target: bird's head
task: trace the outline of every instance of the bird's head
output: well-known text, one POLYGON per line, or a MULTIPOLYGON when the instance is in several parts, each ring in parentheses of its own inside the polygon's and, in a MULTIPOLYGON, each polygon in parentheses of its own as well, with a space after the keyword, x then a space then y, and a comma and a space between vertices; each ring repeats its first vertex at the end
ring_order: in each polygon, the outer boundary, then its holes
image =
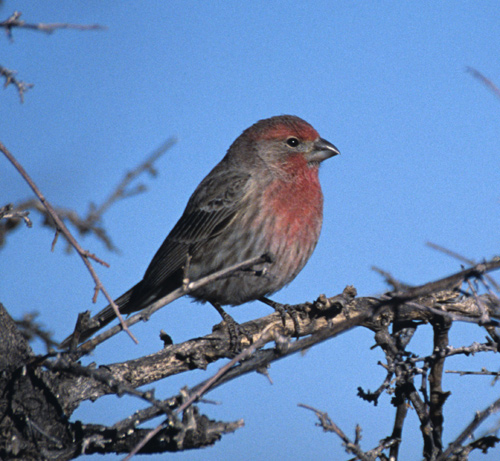
POLYGON ((229 151, 245 162, 252 161, 248 156, 260 159, 270 166, 276 166, 299 162, 310 167, 317 167, 322 161, 339 154, 339 150, 332 144, 319 136, 318 132, 307 122, 298 117, 290 115, 281 115, 259 121, 244 131, 240 137, 234 142, 229 151), (245 153, 245 159, 240 157, 239 152, 245 153))

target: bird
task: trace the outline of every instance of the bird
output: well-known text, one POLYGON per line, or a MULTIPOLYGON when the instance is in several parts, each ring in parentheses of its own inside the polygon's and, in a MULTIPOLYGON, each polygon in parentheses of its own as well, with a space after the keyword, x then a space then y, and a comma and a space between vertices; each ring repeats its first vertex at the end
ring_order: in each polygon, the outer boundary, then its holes
MULTIPOLYGON (((264 299, 290 283, 303 268, 311 256, 319 239, 323 218, 323 196, 318 174, 321 162, 340 153, 334 145, 322 138, 308 122, 294 115, 280 115, 258 121, 244 131, 232 144, 223 158, 201 182, 191 196, 182 215, 154 256, 141 281, 115 300, 121 314, 129 314, 146 308, 159 299, 180 287, 186 279, 193 281, 240 262, 266 254, 271 256, 270 261, 259 263, 250 270, 236 272, 229 276, 212 282, 187 294, 196 301, 212 303, 220 312, 221 306, 236 306, 253 300, 264 299)), ((117 317, 109 304, 92 318, 96 326, 79 333, 78 342, 83 342, 117 317)), ((72 341, 71 335, 60 346, 67 347, 72 341)))

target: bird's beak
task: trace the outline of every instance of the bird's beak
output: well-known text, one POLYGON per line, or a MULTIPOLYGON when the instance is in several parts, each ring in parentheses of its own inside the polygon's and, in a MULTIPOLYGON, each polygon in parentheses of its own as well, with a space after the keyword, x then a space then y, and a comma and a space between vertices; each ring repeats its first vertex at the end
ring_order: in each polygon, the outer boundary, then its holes
POLYGON ((312 151, 307 154, 307 161, 312 162, 319 163, 329 158, 340 154, 339 150, 331 143, 326 140, 322 138, 319 138, 314 142, 312 151))

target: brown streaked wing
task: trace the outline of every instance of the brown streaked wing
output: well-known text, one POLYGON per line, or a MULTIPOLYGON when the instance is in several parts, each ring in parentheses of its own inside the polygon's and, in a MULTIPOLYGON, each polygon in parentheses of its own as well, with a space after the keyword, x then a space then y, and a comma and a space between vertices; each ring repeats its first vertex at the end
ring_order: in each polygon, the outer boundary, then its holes
POLYGON ((225 173, 224 178, 207 176, 191 197, 183 214, 155 255, 144 276, 144 288, 159 287, 172 275, 181 269, 186 262, 190 249, 196 249, 199 245, 221 233, 231 221, 241 206, 247 191, 250 177, 249 173, 236 172, 229 174, 225 173), (216 187, 210 187, 211 180, 217 181, 216 187), (204 191, 203 198, 198 195, 199 189, 204 191), (206 193, 207 189, 215 192, 211 195, 206 193))

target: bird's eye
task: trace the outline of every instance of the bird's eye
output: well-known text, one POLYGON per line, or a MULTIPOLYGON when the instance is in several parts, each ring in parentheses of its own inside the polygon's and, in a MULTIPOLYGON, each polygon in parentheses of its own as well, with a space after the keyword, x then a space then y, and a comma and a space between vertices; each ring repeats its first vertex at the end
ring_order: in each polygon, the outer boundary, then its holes
POLYGON ((291 137, 286 140, 287 145, 291 147, 297 147, 300 143, 300 142, 297 138, 293 137, 291 137))

